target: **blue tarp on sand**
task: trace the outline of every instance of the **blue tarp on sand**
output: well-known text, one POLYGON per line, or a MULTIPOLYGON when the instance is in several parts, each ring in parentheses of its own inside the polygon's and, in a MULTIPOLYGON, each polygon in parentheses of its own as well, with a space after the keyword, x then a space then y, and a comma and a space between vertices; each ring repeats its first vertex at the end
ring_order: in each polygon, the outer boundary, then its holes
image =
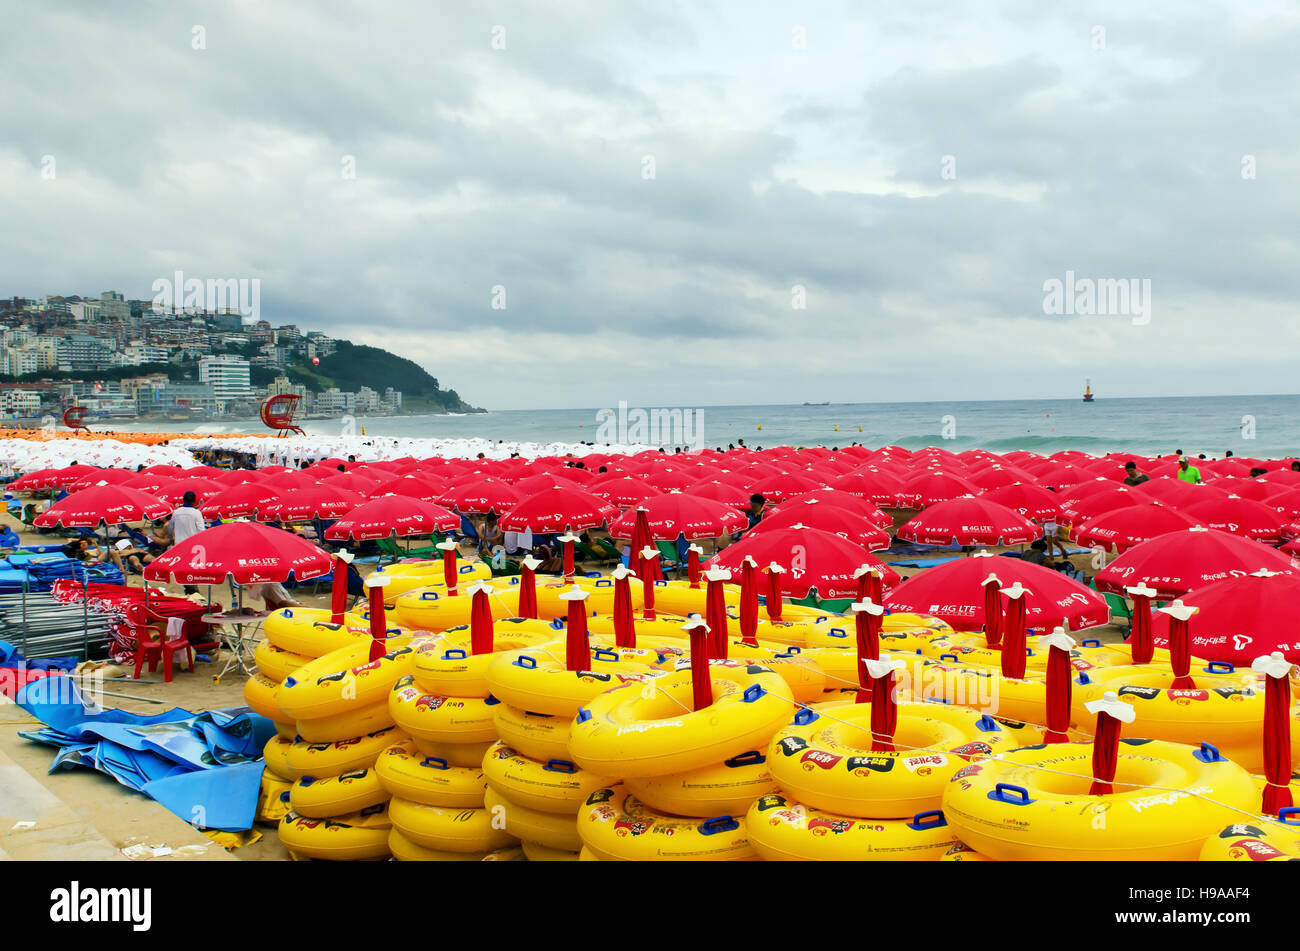
POLYGON ((44 729, 21 732, 19 736, 58 748, 50 772, 82 765, 105 773, 129 788, 144 793, 195 827, 231 831, 249 830, 254 822, 263 767, 262 748, 275 732, 272 722, 244 707, 198 713, 176 708, 150 717, 89 704, 71 682, 62 683, 56 692, 42 686, 39 680, 22 688, 17 695, 17 704, 46 725, 44 729))

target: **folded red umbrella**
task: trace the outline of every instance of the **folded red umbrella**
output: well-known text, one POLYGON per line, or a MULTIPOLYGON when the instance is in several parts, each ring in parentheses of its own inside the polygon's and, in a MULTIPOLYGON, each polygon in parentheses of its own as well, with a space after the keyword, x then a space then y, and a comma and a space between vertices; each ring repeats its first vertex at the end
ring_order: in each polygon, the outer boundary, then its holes
POLYGON ((1057 571, 1019 559, 980 553, 926 569, 904 581, 884 599, 886 606, 893 612, 911 612, 936 616, 962 631, 981 631, 985 625, 985 589, 983 583, 991 573, 996 575, 1004 589, 1018 581, 1034 595, 1027 603, 1026 624, 1034 630, 1049 629, 1060 624, 1074 631, 1108 623, 1109 612, 1103 595, 1057 571))
MULTIPOLYGON (((1278 650, 1293 663, 1300 659, 1300 637, 1295 633, 1300 626, 1300 574, 1282 574, 1262 570, 1240 577, 1233 577, 1192 590, 1182 597, 1183 602, 1199 610, 1189 620, 1191 655, 1209 661, 1229 662, 1237 666, 1248 666, 1255 657, 1278 650)), ((1167 647, 1169 642, 1170 617, 1157 611, 1152 623, 1152 638, 1157 647, 1167 647)))
POLYGON ((110 525, 148 521, 165 517, 172 511, 173 506, 157 497, 120 485, 96 486, 67 496, 36 517, 33 523, 38 527, 95 528, 102 523, 110 525))
POLYGON ((1181 531, 1200 524, 1198 521, 1171 508, 1154 503, 1129 506, 1111 511, 1090 520, 1073 530, 1073 540, 1086 545, 1096 545, 1108 550, 1123 552, 1143 542, 1170 532, 1181 531))
POLYGON ((326 552, 298 536, 284 530, 253 522, 233 522, 207 529, 174 546, 145 567, 144 576, 149 581, 173 581, 180 584, 203 585, 223 584, 230 577, 239 585, 285 581, 291 575, 299 581, 325 574, 331 570, 332 560, 326 552))
POLYGON ((1164 534, 1132 547, 1096 574, 1095 581, 1098 590, 1123 593, 1125 588, 1143 583, 1151 587, 1164 599, 1179 597, 1190 591, 1229 577, 1241 577, 1259 569, 1298 574, 1293 559, 1261 543, 1225 532, 1202 527, 1194 527, 1164 534))
POLYGON ((763 568, 775 563, 785 570, 780 575, 781 590, 785 596, 804 599, 814 588, 821 599, 855 597, 857 592, 856 570, 865 564, 881 568, 885 589, 899 583, 899 575, 893 570, 867 553, 865 549, 840 536, 810 528, 787 528, 761 534, 749 533, 740 541, 723 549, 705 563, 706 567, 717 566, 738 572, 744 556, 749 555, 763 568))
POLYGON ((616 538, 631 538, 636 522, 636 510, 645 509, 652 539, 675 540, 680 535, 689 540, 722 536, 743 530, 749 525, 746 516, 738 510, 724 503, 677 492, 671 492, 646 498, 636 508, 623 513, 610 524, 610 534, 616 538))
POLYGON ((503 531, 523 532, 528 531, 546 533, 570 530, 575 531, 599 526, 619 516, 619 510, 583 489, 553 486, 526 497, 497 521, 503 531))
POLYGON ((961 497, 929 506, 898 529, 897 536, 901 539, 919 544, 938 545, 984 545, 991 546, 1024 544, 1042 537, 1043 529, 1020 513, 983 498, 961 497))
POLYGON ((330 541, 347 540, 361 541, 392 537, 411 537, 458 530, 461 524, 460 516, 440 506, 413 498, 396 495, 388 495, 357 505, 336 521, 325 532, 325 538, 330 541))

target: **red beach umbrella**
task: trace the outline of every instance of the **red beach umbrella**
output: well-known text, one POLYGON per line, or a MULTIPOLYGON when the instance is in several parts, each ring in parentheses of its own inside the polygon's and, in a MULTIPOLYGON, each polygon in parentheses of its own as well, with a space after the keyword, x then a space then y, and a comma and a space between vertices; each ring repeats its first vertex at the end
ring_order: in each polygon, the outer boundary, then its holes
POLYGON ((916 508, 924 508, 942 501, 946 501, 965 495, 975 495, 980 491, 979 487, 961 476, 942 471, 922 470, 911 475, 903 480, 897 494, 898 504, 903 507, 916 508))
MULTIPOLYGON (((82 477, 71 483, 66 488, 69 493, 79 491, 97 485, 120 485, 135 477, 136 472, 126 469, 103 469, 82 477)), ((13 489, 14 482, 9 488, 13 489)), ((1272 491, 1277 491, 1275 486, 1272 491)))
POLYGON ((67 496, 36 517, 33 523, 38 527, 97 528, 101 523, 111 525, 149 521, 165 517, 172 511, 173 506, 154 496, 119 485, 93 487, 67 496))
POLYGON ((832 488, 822 488, 798 495, 782 501, 775 511, 784 512, 793 507, 800 506, 810 503, 825 503, 861 516, 879 528, 893 528, 894 518, 865 498, 832 488))
POLYGON ((460 516, 439 506, 413 498, 396 495, 388 495, 357 505, 325 530, 325 538, 330 541, 349 540, 362 541, 393 537, 406 537, 428 535, 460 529, 460 516))
POLYGON ((268 506, 258 514, 263 521, 276 519, 285 522, 307 521, 315 518, 332 519, 340 517, 366 501, 363 496, 350 490, 333 487, 326 483, 317 483, 281 496, 279 501, 268 506))
POLYGON ((752 493, 748 490, 723 481, 706 479, 693 483, 688 489, 689 494, 699 498, 705 498, 721 502, 737 509, 745 509, 749 507, 749 498, 752 493))
POLYGON ((672 492, 645 499, 634 509, 624 513, 610 524, 610 534, 616 538, 632 538, 638 511, 645 511, 652 539, 675 540, 680 535, 689 540, 716 537, 740 531, 747 527, 748 521, 744 514, 726 504, 677 492, 672 492))
POLYGON ((898 529, 897 534, 899 538, 919 544, 938 545, 984 545, 988 546, 1025 544, 1043 536, 1043 529, 1023 515, 999 504, 980 498, 962 497, 930 505, 898 529))
POLYGON ((837 535, 811 528, 787 528, 761 534, 748 533, 741 541, 727 547, 707 561, 705 567, 717 566, 739 571, 744 556, 749 555, 760 565, 765 567, 775 563, 784 569, 780 579, 783 594, 795 598, 805 598, 814 588, 821 599, 855 597, 857 592, 856 570, 866 563, 882 569, 884 586, 888 588, 899 583, 899 577, 895 571, 872 557, 861 547, 837 535))
POLYGON ((145 580, 196 585, 223 584, 229 576, 239 585, 284 581, 292 574, 297 581, 328 573, 331 569, 331 558, 325 551, 290 532, 253 522, 233 522, 210 528, 173 547, 145 567, 145 580))
POLYGON ((159 498, 176 506, 182 503, 185 493, 190 491, 194 492, 197 501, 201 502, 224 491, 226 487, 214 481, 204 478, 185 478, 172 481, 159 487, 155 495, 159 498))
POLYGON ((561 532, 567 530, 576 531, 599 526, 619 515, 618 509, 582 489, 555 486, 541 490, 523 499, 497 521, 503 531, 561 532))
POLYGON ((526 495, 523 491, 495 478, 479 476, 455 483, 434 499, 438 504, 454 509, 463 514, 487 514, 493 512, 500 514, 509 510, 520 503, 526 495))
POLYGON ((981 492, 979 498, 1004 506, 1035 522, 1056 521, 1060 516, 1060 499, 1059 495, 1028 482, 1017 482, 981 492))
POLYGON ((750 534, 762 534, 777 530, 802 526, 831 532, 869 550, 879 550, 888 548, 892 540, 890 534, 859 515, 833 505, 820 503, 791 506, 786 502, 779 511, 764 518, 751 530, 750 534))
POLYGON ((1070 496, 1061 503, 1061 518, 1071 524, 1080 524, 1113 511, 1138 505, 1150 503, 1151 499, 1138 487, 1119 485, 1109 481, 1101 484, 1101 488, 1089 488, 1086 494, 1070 496))
MULTIPOLYGON (((1260 654, 1280 651, 1293 663, 1300 659, 1300 641, 1295 632, 1300 626, 1300 576, 1261 570, 1242 577, 1232 577, 1188 592, 1181 600, 1199 610, 1189 621, 1191 655, 1210 661, 1226 662, 1246 667, 1260 654)), ((1152 637, 1156 647, 1168 647, 1170 618, 1157 611, 1152 624, 1152 637)))
POLYGON ((1180 512, 1199 521, 1208 527, 1264 542, 1274 543, 1282 541, 1287 520, 1277 509, 1259 502, 1232 495, 1222 498, 1212 498, 1179 508, 1180 512))
POLYGON ((1034 594, 1027 605, 1026 622, 1030 628, 1042 630, 1061 625, 1073 631, 1106 624, 1110 613, 1102 595, 1057 571, 1021 560, 979 553, 924 570, 904 581, 884 599, 890 611, 922 613, 938 617, 961 631, 981 631, 985 625, 985 591, 983 583, 990 574, 995 574, 1004 588, 1017 582, 1034 594))
POLYGON ((1095 579, 1098 590, 1123 593, 1128 586, 1147 584, 1163 599, 1174 598, 1229 577, 1241 577, 1259 569, 1298 574, 1293 559, 1261 543, 1225 532, 1202 527, 1194 527, 1164 534, 1133 547, 1098 572, 1095 579))
POLYGON ((1116 509, 1085 522, 1074 530, 1072 537, 1081 544, 1096 545, 1108 550, 1123 552, 1143 542, 1174 531, 1181 531, 1200 524, 1198 521, 1171 508, 1153 503, 1149 503, 1116 509))
POLYGON ((642 479, 632 476, 616 476, 612 478, 603 478, 589 484, 589 491, 612 505, 626 509, 637 505, 649 498, 662 494, 660 490, 652 486, 642 479))
POLYGON ((199 507, 201 513, 206 519, 227 518, 247 518, 256 517, 260 511, 278 502, 282 495, 279 489, 254 482, 245 482, 225 489, 208 497, 199 507))

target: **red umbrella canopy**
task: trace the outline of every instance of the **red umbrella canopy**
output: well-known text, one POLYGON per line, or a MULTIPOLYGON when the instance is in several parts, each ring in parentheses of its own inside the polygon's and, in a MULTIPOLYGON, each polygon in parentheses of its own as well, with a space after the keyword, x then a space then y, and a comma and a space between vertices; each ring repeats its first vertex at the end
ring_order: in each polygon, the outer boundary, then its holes
POLYGON ((1185 482, 1169 476, 1162 476, 1143 482, 1139 488, 1148 498, 1176 508, 1213 498, 1226 497, 1226 493, 1222 492, 1215 486, 1185 482))
POLYGON ((881 550, 889 547, 892 539, 891 535, 859 514, 829 503, 811 502, 794 505, 787 502, 776 512, 766 516, 751 530, 750 534, 766 534, 773 531, 802 527, 817 529, 838 535, 868 550, 881 550))
POLYGON ((753 492, 764 496, 765 500, 779 502, 784 499, 824 486, 824 482, 800 472, 780 472, 754 483, 753 492))
POLYGON ((1178 509, 1181 513, 1196 519, 1208 527, 1228 532, 1232 534, 1267 542, 1280 542, 1284 536, 1284 528, 1288 520, 1277 509, 1255 501, 1234 496, 1229 496, 1222 498, 1211 498, 1178 509))
POLYGON ((902 482, 902 477, 891 471, 867 466, 854 470, 829 482, 830 487, 865 499, 877 505, 895 505, 902 482))
POLYGON ((663 493, 638 477, 630 476, 615 476, 611 477, 604 477, 590 484, 589 491, 613 505, 623 508, 632 507, 649 498, 663 493))
POLYGON ((1027 471, 1018 467, 994 465, 971 473, 968 478, 974 484, 982 489, 990 489, 1002 487, 1018 483, 1036 483, 1034 476, 1027 471))
POLYGON ((585 485, 580 484, 576 481, 566 478, 564 474, 541 473, 529 476, 516 482, 513 487, 516 493, 525 498, 542 490, 557 487, 586 491, 585 485))
POLYGON ((350 490, 367 497, 372 493, 380 481, 376 473, 366 475, 347 472, 341 472, 335 469, 332 474, 324 473, 320 480, 335 488, 342 488, 350 490))
POLYGON ((707 566, 719 566, 738 572, 746 555, 751 555, 762 568, 774 562, 786 569, 780 576, 783 593, 794 598, 805 598, 813 588, 822 599, 856 597, 858 584, 853 572, 866 563, 877 567, 883 572, 883 587, 889 588, 899 583, 899 577, 894 570, 867 553, 863 548, 838 535, 810 528, 789 528, 762 534, 749 533, 741 541, 727 547, 708 560, 707 566))
POLYGON ((1125 551, 1145 541, 1173 531, 1180 531, 1200 524, 1198 521, 1171 508, 1154 503, 1133 505, 1113 510, 1088 521, 1074 530, 1073 537, 1077 542, 1087 545, 1097 545, 1108 550, 1125 551))
POLYGON ((38 491, 50 487, 49 479, 54 477, 58 470, 54 468, 44 468, 29 472, 12 482, 6 487, 11 491, 38 491))
POLYGON ((200 512, 206 519, 225 518, 243 518, 256 517, 259 512, 270 507, 278 502, 282 496, 281 491, 275 487, 258 484, 257 482, 248 482, 228 487, 208 497, 200 506, 200 512))
POLYGON ((960 631, 981 631, 985 622, 983 581, 992 573, 1004 588, 1018 581, 1030 592, 1027 603, 1027 623, 1032 628, 1049 630, 1056 625, 1067 625, 1072 630, 1103 625, 1109 621, 1109 611, 1102 595, 1057 571, 1016 558, 994 556, 981 552, 969 558, 962 558, 924 570, 906 580, 884 599, 886 607, 895 612, 912 612, 939 617, 960 631))
POLYGON ((823 503, 847 510, 864 518, 875 526, 883 528, 893 528, 894 518, 866 499, 834 488, 822 488, 785 499, 775 510, 782 513, 792 506, 804 505, 808 503, 823 503))
POLYGON ((156 493, 157 497, 174 505, 180 505, 186 492, 191 491, 195 493, 196 500, 201 501, 225 491, 225 487, 215 481, 204 478, 184 478, 169 482, 159 488, 156 493))
POLYGON ((1098 483, 1096 487, 1090 486, 1085 494, 1073 493, 1061 503, 1061 518, 1072 524, 1078 524, 1115 510, 1151 502, 1153 500, 1139 487, 1130 487, 1107 480, 1103 483, 1098 483))
POLYGON ((415 474, 408 474, 396 478, 388 479, 374 486, 369 491, 361 493, 372 499, 390 495, 404 496, 434 503, 448 488, 433 476, 415 474))
MULTIPOLYGON (((130 480, 137 474, 133 471, 126 469, 102 469, 82 477, 71 483, 66 487, 69 492, 78 491, 98 485, 113 485, 122 484, 130 480)), ((1276 487, 1269 487, 1272 491, 1276 491, 1276 487)))
POLYGON ((1035 484, 1020 482, 984 491, 979 497, 1006 507, 1033 521, 1054 521, 1060 517, 1060 499, 1058 495, 1035 484))
POLYGON ((721 502, 737 509, 747 509, 750 504, 749 499, 751 494, 748 489, 738 487, 731 483, 707 479, 692 484, 687 491, 692 495, 701 498, 706 498, 721 502))
POLYGON ((497 521, 502 531, 529 531, 545 533, 596 527, 619 516, 619 510, 586 490, 574 487, 555 486, 530 494, 497 521))
POLYGON ((646 510, 652 539, 675 540, 679 534, 688 539, 714 538, 746 529, 748 518, 737 509, 724 503, 677 492, 650 497, 634 508, 624 513, 610 524, 610 534, 616 538, 631 538, 636 522, 636 508, 646 510))
POLYGON ((52 470, 44 477, 45 487, 64 487, 86 476, 94 474, 100 471, 97 467, 80 463, 52 470))
POLYGON ((912 508, 921 508, 965 495, 976 495, 980 488, 961 476, 942 471, 925 469, 915 472, 904 479, 898 490, 897 497, 899 505, 912 508))
POLYGON ((148 494, 155 494, 178 479, 178 475, 174 472, 141 472, 120 484, 125 487, 142 491, 148 494))
POLYGON ((1237 535, 1202 527, 1195 527, 1164 534, 1133 547, 1096 574, 1097 589, 1120 593, 1127 587, 1143 583, 1156 590, 1160 598, 1180 597, 1190 591, 1227 578, 1243 576, 1262 568, 1284 573, 1293 572, 1295 563, 1291 558, 1263 544, 1237 535))
POLYGON ((641 479, 662 493, 675 490, 680 491, 687 488, 700 479, 700 470, 693 466, 666 466, 656 469, 649 470, 641 479))
POLYGON ((286 522, 307 521, 316 518, 332 519, 340 517, 364 502, 364 496, 343 488, 335 488, 327 483, 319 483, 282 494, 279 500, 259 510, 259 517, 265 521, 276 519, 286 522))
POLYGON ((297 581, 328 573, 332 566, 331 556, 323 550, 290 532, 253 522, 233 522, 210 528, 197 534, 159 556, 145 568, 145 579, 151 581, 165 581, 170 579, 182 584, 222 584, 229 577, 240 585, 284 581, 292 574, 297 581))
POLYGON ((455 509, 463 514, 486 514, 493 511, 499 514, 509 510, 520 503, 527 494, 517 488, 491 477, 477 476, 456 483, 437 496, 435 500, 438 504, 455 509))
MULTIPOLYGON (((1208 661, 1218 661, 1248 667, 1254 658, 1279 650, 1293 663, 1300 659, 1300 575, 1258 571, 1241 577, 1232 577, 1188 592, 1182 599, 1183 603, 1199 609, 1188 621, 1192 655, 1208 661)), ((1170 617, 1162 612, 1156 612, 1152 624, 1153 639, 1157 647, 1167 647, 1170 617)))
POLYGON ((173 506, 154 496, 119 485, 95 486, 69 495, 36 517, 34 523, 37 527, 94 528, 104 522, 110 525, 148 521, 164 517, 172 511, 173 506))
POLYGON ((898 538, 920 544, 937 545, 984 545, 989 546, 1025 544, 1043 536, 1043 530, 1025 516, 1007 507, 983 498, 962 497, 929 506, 898 529, 898 538))
POLYGON ((325 539, 332 541, 351 539, 357 541, 373 540, 393 536, 404 537, 426 535, 460 529, 461 517, 440 506, 417 499, 398 495, 388 495, 358 505, 325 530, 325 539))
POLYGON ((256 470, 234 469, 219 472, 218 474, 211 476, 211 480, 228 487, 246 483, 259 481, 260 472, 256 470))
POLYGON ((1262 481, 1268 482, 1281 487, 1300 487, 1300 471, 1292 470, 1288 468, 1273 469, 1258 477, 1262 481))

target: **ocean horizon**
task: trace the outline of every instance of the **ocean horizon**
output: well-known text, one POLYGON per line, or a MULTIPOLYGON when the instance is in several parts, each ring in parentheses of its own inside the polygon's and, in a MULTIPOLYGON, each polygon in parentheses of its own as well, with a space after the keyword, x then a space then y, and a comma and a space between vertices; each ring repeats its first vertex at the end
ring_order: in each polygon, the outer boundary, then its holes
MULTIPOLYGON (((1300 453, 1300 395, 1242 395, 1238 396, 1099 398, 1091 404, 1075 399, 933 401, 866 403, 664 406, 614 406, 567 409, 498 410, 471 414, 432 414, 300 420, 308 434, 338 435, 347 425, 374 437, 458 439, 471 438, 518 442, 588 442, 596 446, 639 441, 671 449, 713 447, 791 445, 795 446, 898 445, 911 449, 937 444, 957 451, 976 447, 998 452, 1026 449, 1046 454, 1069 448, 1100 454, 1114 451, 1148 455, 1168 454, 1180 449, 1192 454, 1279 457, 1300 453), (640 410, 646 439, 617 438, 636 435, 640 410)), ((266 433, 258 419, 221 421, 106 421, 92 428, 132 431, 266 433)))

